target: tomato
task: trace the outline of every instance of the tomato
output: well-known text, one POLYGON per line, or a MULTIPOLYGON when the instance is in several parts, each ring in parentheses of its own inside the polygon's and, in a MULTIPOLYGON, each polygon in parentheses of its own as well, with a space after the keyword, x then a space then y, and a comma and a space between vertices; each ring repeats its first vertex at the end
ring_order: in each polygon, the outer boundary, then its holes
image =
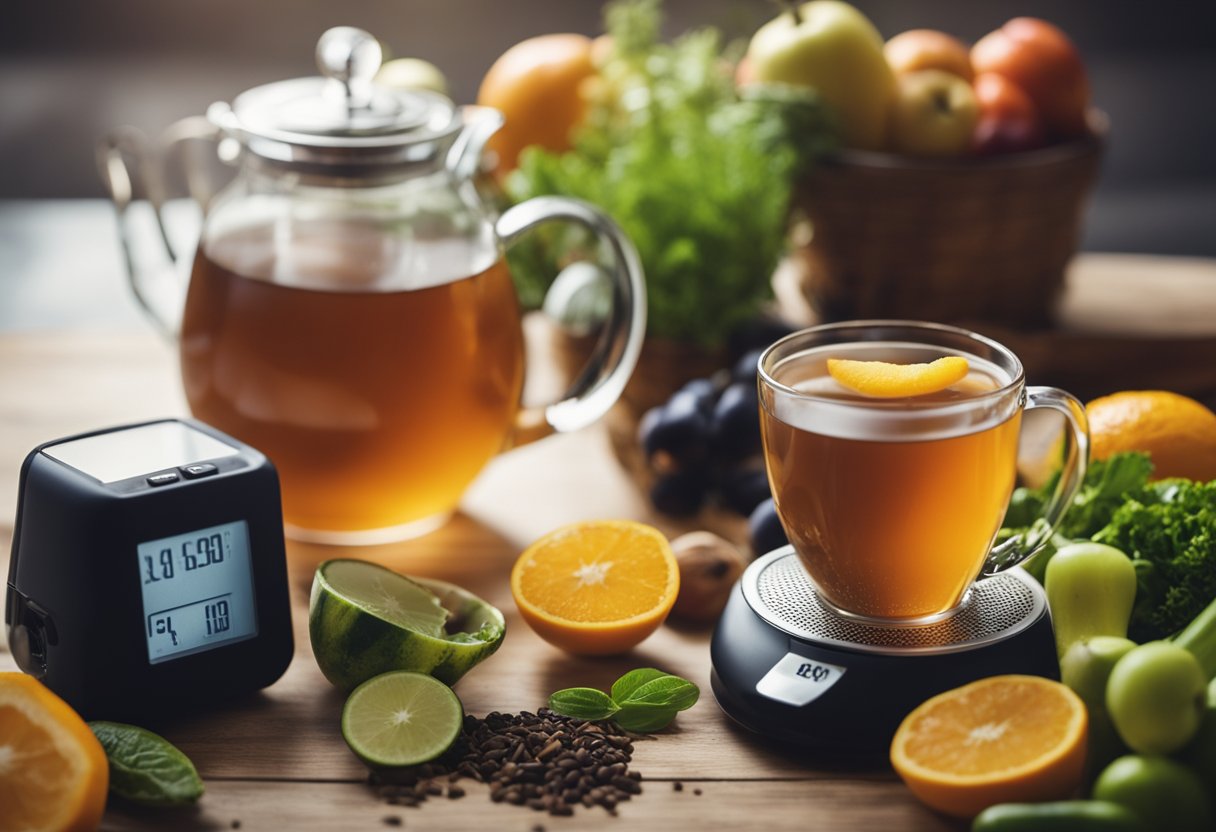
POLYGON ((974 92, 980 108, 980 118, 973 135, 972 146, 974 152, 985 155, 1033 149, 1044 144, 1045 132, 1042 120, 1032 101, 1023 90, 1003 76, 989 72, 977 76, 974 81, 974 92))
POLYGON ((501 176, 517 167, 519 153, 527 146, 537 145, 554 152, 563 152, 571 148, 571 133, 584 117, 586 106, 582 90, 584 82, 595 74, 592 40, 580 34, 550 34, 527 39, 508 49, 492 66, 482 81, 476 102, 502 111, 505 119, 504 127, 490 139, 487 147, 498 155, 497 173, 501 176))
POLYGON ((976 43, 970 54, 976 74, 993 72, 1015 83, 1033 102, 1049 131, 1061 137, 1079 136, 1087 131, 1086 112, 1089 103, 1090 91, 1085 67, 1076 48, 1062 31, 1047 21, 1024 17, 1011 20, 976 43))

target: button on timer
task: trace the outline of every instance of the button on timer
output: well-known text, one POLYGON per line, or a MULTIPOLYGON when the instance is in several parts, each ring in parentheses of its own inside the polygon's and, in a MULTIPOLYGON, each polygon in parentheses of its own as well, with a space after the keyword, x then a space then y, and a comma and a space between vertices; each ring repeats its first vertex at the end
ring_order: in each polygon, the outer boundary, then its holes
POLYGON ((197 463, 181 467, 180 470, 186 479, 195 479, 215 474, 218 470, 217 465, 210 463, 197 463))
POLYGON ((155 487, 169 484, 179 481, 179 475, 174 470, 151 475, 146 478, 147 483, 151 486, 155 487))

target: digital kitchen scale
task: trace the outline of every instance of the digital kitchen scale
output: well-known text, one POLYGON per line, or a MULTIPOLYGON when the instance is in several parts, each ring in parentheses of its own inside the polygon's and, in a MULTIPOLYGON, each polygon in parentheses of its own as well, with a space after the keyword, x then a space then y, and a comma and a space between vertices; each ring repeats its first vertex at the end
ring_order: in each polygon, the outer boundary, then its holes
POLYGON ((294 655, 278 477, 272 464, 260 452, 196 421, 166 420, 108 429, 46 443, 33 450, 23 463, 4 618, 12 654, 22 670, 38 678, 87 718, 130 718, 213 702, 269 685, 280 677, 294 655))
POLYGON ((713 635, 711 686, 724 712, 746 728, 804 751, 846 756, 863 760, 886 755, 897 725, 912 710, 933 695, 983 677, 1014 673, 1059 678, 1056 647, 1045 595, 1040 585, 1024 570, 1015 568, 976 582, 959 612, 943 621, 923 626, 876 626, 843 618, 821 603, 808 576, 792 546, 784 546, 752 562, 737 583, 713 635))

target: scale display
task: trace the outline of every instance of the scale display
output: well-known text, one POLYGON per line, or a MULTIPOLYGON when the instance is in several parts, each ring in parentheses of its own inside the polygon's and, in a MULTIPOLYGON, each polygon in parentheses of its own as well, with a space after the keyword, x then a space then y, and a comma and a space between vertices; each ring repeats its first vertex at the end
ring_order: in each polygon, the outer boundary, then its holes
POLYGON ((247 521, 242 520, 141 543, 137 547, 149 663, 154 664, 209 650, 221 645, 256 637, 257 624, 247 521))

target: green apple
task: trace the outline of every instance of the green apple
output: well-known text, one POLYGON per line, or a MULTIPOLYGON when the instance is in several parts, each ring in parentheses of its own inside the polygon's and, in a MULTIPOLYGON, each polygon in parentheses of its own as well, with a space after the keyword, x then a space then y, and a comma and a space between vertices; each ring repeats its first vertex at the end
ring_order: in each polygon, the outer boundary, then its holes
POLYGON ((1126 637, 1137 586, 1135 570, 1130 558, 1117 548, 1102 544, 1087 542, 1064 546, 1050 560, 1045 570, 1044 583, 1049 603, 1059 656, 1063 656, 1073 642, 1096 635, 1126 637))
POLYGON ((1173 832, 1209 832, 1213 827, 1213 807, 1203 785, 1195 774, 1184 766, 1168 758, 1128 755, 1115 760, 1098 777, 1093 790, 1094 799, 1112 802, 1126 807, 1136 814, 1147 829, 1167 829, 1173 832))
POLYGON ((445 76, 433 63, 417 58, 401 58, 389 61, 381 66, 374 79, 376 83, 397 89, 417 89, 433 91, 444 95, 448 95, 448 85, 445 76))
POLYGON ((1169 754, 1185 746, 1196 733, 1206 706, 1207 680, 1197 659, 1188 651, 1172 643, 1159 641, 1138 646, 1119 659, 1111 672, 1106 691, 1106 706, 1119 735, 1130 748, 1144 754, 1169 754))
POLYGON ((838 0, 813 0, 798 7, 793 7, 759 29, 749 44, 747 59, 751 79, 757 82, 774 82, 813 87, 832 109, 840 122, 844 144, 849 147, 876 150, 884 148, 889 107, 895 92, 895 78, 883 54, 884 40, 871 22, 853 6, 838 0))
POLYGON ((899 75, 896 96, 892 106, 889 129, 889 145, 891 150, 909 155, 931 157, 946 157, 963 155, 970 147, 973 133, 980 114, 979 105, 969 82, 953 74, 935 68, 899 75))
POLYGON ((1089 719, 1087 738, 1087 769, 1091 775, 1128 750, 1117 733, 1107 711, 1105 701, 1109 676, 1119 659, 1137 646, 1130 639, 1107 636, 1096 636, 1075 642, 1060 660, 1061 680, 1085 701, 1089 719))

